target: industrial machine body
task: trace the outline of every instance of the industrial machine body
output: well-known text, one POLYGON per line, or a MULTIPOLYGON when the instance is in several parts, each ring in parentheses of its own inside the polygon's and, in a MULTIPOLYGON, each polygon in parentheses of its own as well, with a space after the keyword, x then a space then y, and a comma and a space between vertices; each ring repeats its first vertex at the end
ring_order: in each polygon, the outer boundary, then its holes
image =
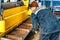
MULTIPOLYGON (((28 7, 30 2, 29 2, 30 0, 20 0, 20 1, 14 0, 12 1, 12 0, 8 0, 6 1, 6 0, 2 0, 0 1, 0 9, 3 9, 3 11, 0 10, 0 37, 4 36, 6 33, 10 32, 12 30, 18 26, 19 25, 24 21, 30 17, 28 15, 32 15, 30 13, 32 13, 31 10, 29 9, 30 11, 28 11, 28 7)), ((60 5, 59 4, 60 4, 60 0, 57 1, 57 0, 53 0, 53 1, 52 0, 39 0, 41 2, 42 5, 45 5, 48 8, 48 7, 52 7, 53 8, 53 11, 60 11, 60 5)), ((31 1, 32 1, 32 0, 31 1)))
MULTIPOLYGON (((24 4, 25 5, 21 5, 19 6, 20 5, 16 6, 17 5, 14 6, 15 5, 13 4, 17 4, 17 2, 11 2, 9 3, 9 1, 8 4, 11 4, 10 5, 6 5, 4 4, 7 4, 7 3, 6 3, 2 3, 2 7, 0 8, 3 8, 2 16, 3 14, 2 18, 3 16, 3 20, 0 20, 0 37, 4 36, 4 35, 19 25, 28 18, 29 18, 28 13, 28 9, 27 11, 28 5, 28 0, 24 1, 26 0, 22 0, 24 4), (4 9, 4 5, 5 5, 6 6, 4 9), (13 6, 13 7, 10 6, 11 5, 13 5, 13 6), (9 6, 8 8, 7 6, 9 6)), ((19 3, 20 3, 20 2, 19 1, 19 3)))

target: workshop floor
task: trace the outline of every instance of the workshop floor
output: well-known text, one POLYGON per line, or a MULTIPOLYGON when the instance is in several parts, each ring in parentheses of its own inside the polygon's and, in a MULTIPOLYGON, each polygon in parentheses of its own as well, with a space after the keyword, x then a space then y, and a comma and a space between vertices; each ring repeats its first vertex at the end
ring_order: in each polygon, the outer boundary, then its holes
MULTIPOLYGON (((30 40, 39 40, 40 36, 39 35, 39 31, 38 33, 34 35, 34 36, 33 38, 32 35, 30 40)), ((60 40, 60 34, 59 36, 59 40, 60 40)))
POLYGON ((35 34, 33 38, 30 39, 32 40, 39 40, 39 32, 35 34))
POLYGON ((35 33, 30 33, 25 40, 39 40, 39 31, 36 32, 38 33, 33 34, 35 33))

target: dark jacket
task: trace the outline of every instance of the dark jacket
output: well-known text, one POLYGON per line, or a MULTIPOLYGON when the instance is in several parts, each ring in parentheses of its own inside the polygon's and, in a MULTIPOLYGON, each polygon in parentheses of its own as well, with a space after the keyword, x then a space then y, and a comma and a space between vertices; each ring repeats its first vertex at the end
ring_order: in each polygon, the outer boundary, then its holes
POLYGON ((42 9, 44 10, 40 10, 37 14, 36 16, 37 16, 40 26, 40 33, 43 34, 48 34, 60 31, 60 22, 56 17, 51 11, 52 10, 46 9, 42 9))

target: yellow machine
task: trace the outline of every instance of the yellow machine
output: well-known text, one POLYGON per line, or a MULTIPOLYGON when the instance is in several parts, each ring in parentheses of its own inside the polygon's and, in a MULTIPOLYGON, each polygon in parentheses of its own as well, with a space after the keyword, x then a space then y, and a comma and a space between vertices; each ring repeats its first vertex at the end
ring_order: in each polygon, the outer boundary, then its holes
POLYGON ((24 0, 26 1, 22 0, 23 1, 25 6, 28 7, 29 3, 29 0, 24 0))
POLYGON ((19 6, 7 9, 4 10, 2 16, 3 14, 2 18, 3 16, 3 20, 0 20, 0 37, 4 36, 4 35, 16 27, 20 24, 25 20, 28 18, 29 18, 28 13, 27 6, 28 8, 28 1, 30 0, 23 0, 24 4, 23 6, 19 6))

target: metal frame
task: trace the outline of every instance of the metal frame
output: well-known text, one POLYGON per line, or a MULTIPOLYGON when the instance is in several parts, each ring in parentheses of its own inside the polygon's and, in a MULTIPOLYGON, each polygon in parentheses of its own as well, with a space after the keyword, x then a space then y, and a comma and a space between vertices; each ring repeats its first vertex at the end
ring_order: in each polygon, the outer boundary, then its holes
POLYGON ((1 8, 1 0, 0 1, 0 10, 1 8))

